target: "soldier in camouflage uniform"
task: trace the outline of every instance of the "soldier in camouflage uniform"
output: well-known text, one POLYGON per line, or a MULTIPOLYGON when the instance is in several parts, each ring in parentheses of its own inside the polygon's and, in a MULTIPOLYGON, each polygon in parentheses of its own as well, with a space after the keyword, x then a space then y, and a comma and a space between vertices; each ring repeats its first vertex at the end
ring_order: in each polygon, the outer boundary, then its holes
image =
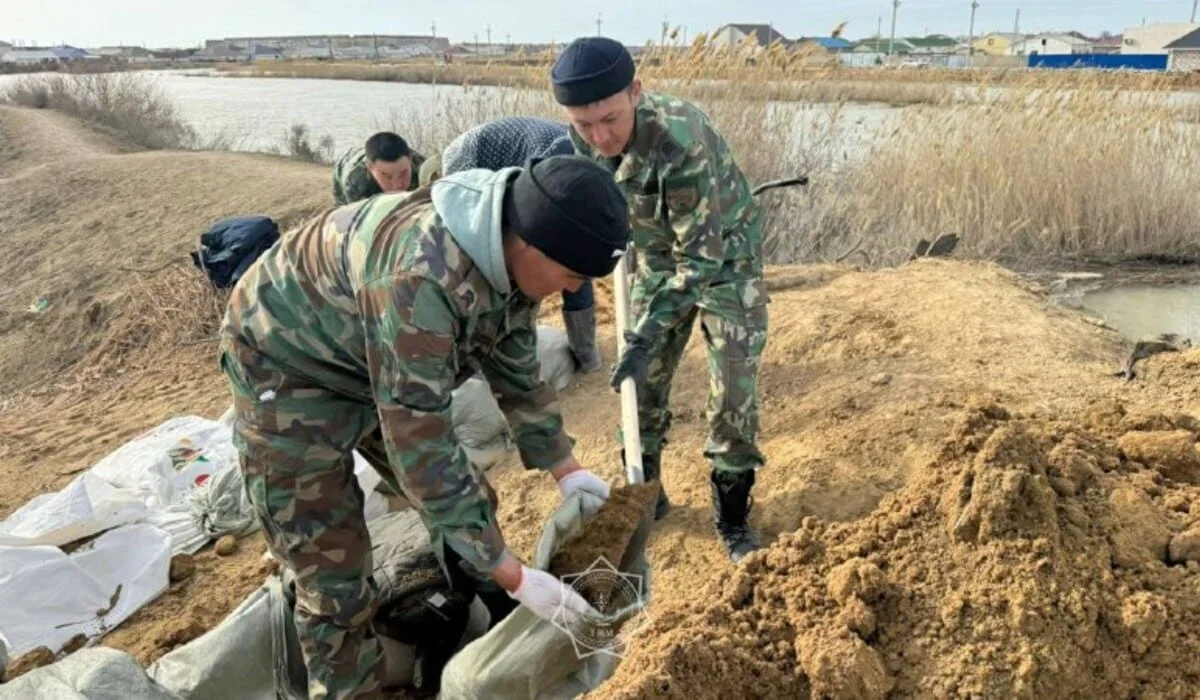
POLYGON ((507 549, 496 518, 496 498, 483 474, 470 464, 452 429, 451 391, 478 370, 489 381, 511 425, 524 467, 550 472, 564 496, 582 488, 607 497, 608 486, 574 459, 552 387, 540 380, 535 325, 539 299, 610 273, 629 242, 627 208, 608 171, 575 155, 546 159, 526 169, 467 170, 416 192, 386 194, 326 211, 290 232, 256 262, 234 288, 223 324, 221 364, 230 384, 235 406, 234 438, 248 493, 272 554, 296 575, 296 623, 308 670, 311 698, 377 697, 380 692, 381 650, 371 625, 376 599, 362 494, 353 473, 353 449, 384 456, 380 474, 419 511, 450 582, 475 589, 496 620, 520 603, 547 620, 563 607, 569 617, 595 613, 577 593, 549 573, 528 569, 507 549), (366 444, 378 426, 383 445, 366 444))
MULTIPOLYGON (((747 182, 720 133, 700 109, 684 100, 641 90, 630 54, 622 44, 599 36, 575 40, 562 53, 551 70, 555 98, 564 106, 577 152, 609 166, 627 197, 632 231, 630 237, 638 259, 631 290, 634 324, 611 380, 615 389, 626 376, 637 379, 643 465, 648 480, 660 477, 662 449, 670 426, 669 396, 671 384, 695 321, 699 319, 707 349, 710 383, 708 403, 709 436, 704 452, 712 467, 710 477, 715 524, 724 547, 735 562, 760 545, 748 519, 755 472, 765 461, 757 445, 758 416, 757 375, 767 336, 767 297, 763 278, 760 213, 747 182)), ((660 491, 659 518, 670 508, 665 493, 660 491)))
POLYGON ((404 139, 392 132, 378 132, 367 139, 363 146, 348 149, 334 164, 332 184, 335 203, 344 204, 355 202, 380 193, 410 191, 417 190, 419 179, 413 175, 418 173, 425 160, 421 154, 412 150, 404 139))

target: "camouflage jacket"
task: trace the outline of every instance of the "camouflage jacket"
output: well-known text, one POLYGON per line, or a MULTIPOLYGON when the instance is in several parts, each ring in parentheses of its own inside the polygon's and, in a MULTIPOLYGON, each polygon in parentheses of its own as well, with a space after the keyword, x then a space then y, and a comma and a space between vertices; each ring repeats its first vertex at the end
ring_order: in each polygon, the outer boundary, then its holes
POLYGON ((720 133, 701 110, 687 101, 644 91, 636 109, 635 130, 631 145, 620 158, 608 158, 593 151, 572 127, 570 134, 577 152, 612 168, 629 202, 632 243, 638 254, 638 279, 649 299, 635 330, 650 338, 681 322, 696 305, 718 311, 762 304, 767 300, 762 278, 760 209, 753 198, 748 183, 720 133))
MULTIPOLYGON (((505 545, 487 495, 452 430, 451 392, 478 370, 483 372, 512 428, 521 458, 527 468, 549 469, 569 457, 573 445, 564 431, 554 389, 539 379, 536 327, 537 304, 510 286, 499 245, 499 207, 487 201, 482 191, 503 191, 485 184, 473 190, 464 186, 444 218, 427 188, 416 193, 393 193, 327 211, 287 234, 249 269, 232 294, 223 329, 225 334, 300 376, 376 407, 388 460, 406 496, 423 515, 438 546, 447 545, 473 566, 486 572, 498 563, 505 545), (478 210, 494 211, 494 233, 465 230, 464 221, 486 219, 478 210), (474 195, 476 206, 461 200, 474 195)), ((474 172, 476 178, 502 177, 504 173, 474 172)))
MULTIPOLYGON (((346 204, 356 202, 382 192, 382 190, 367 167, 366 148, 359 146, 348 150, 334 163, 332 182, 334 201, 338 204, 346 204)), ((411 151, 412 177, 408 191, 415 191, 419 185, 418 178, 419 170, 425 159, 422 155, 415 151, 411 151)))

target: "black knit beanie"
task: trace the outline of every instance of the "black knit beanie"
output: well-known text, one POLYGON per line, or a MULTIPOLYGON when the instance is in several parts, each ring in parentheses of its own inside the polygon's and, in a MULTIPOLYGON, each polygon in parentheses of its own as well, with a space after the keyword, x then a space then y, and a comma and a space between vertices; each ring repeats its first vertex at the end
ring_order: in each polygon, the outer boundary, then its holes
POLYGON ((575 40, 563 50, 551 70, 551 79, 556 100, 563 106, 582 106, 600 101, 617 93, 630 85, 635 77, 635 64, 627 48, 619 42, 603 37, 584 37, 575 40))
POLYGON ((627 248, 629 236, 628 204, 610 172, 588 158, 564 155, 532 160, 509 184, 505 193, 503 216, 505 228, 573 272, 592 278, 603 277, 611 273, 627 248))

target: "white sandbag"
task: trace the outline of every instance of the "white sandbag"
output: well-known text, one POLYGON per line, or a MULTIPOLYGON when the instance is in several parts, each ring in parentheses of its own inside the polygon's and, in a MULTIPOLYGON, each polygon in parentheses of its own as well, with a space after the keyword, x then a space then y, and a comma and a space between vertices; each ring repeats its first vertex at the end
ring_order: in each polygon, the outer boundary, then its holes
POLYGON ((557 391, 564 391, 570 384, 575 374, 575 360, 570 350, 568 337, 565 331, 550 326, 540 325, 537 329, 537 354, 540 365, 540 378, 548 383, 557 391))
MULTIPOLYGON (((578 646, 562 628, 540 618, 523 606, 518 606, 499 624, 461 650, 449 663, 443 672, 440 697, 445 699, 518 697, 542 700, 577 697, 597 687, 613 674, 624 650, 619 641, 603 648, 578 646)), ((543 530, 531 566, 545 571, 560 544, 578 532, 604 502, 600 497, 585 491, 576 491, 557 508, 543 530)), ((649 566, 644 556, 645 537, 650 521, 648 517, 641 534, 631 545, 631 563, 623 569, 637 581, 638 596, 615 617, 622 622, 627 622, 644 613, 649 603, 649 566)), ((599 575, 611 576, 611 568, 599 575)))
POLYGON ((479 374, 468 379, 452 393, 452 420, 455 434, 471 462, 485 471, 500 461, 513 446, 511 430, 504 415, 501 411, 489 383, 479 374))
POLYGON ((7 700, 51 699, 56 700, 183 700, 183 696, 172 693, 155 683, 133 657, 126 652, 101 646, 80 650, 50 665, 32 670, 8 683, 0 684, 0 698, 7 700))
POLYGON ((70 555, 53 546, 0 547, 0 639, 14 658, 42 645, 56 652, 78 633, 94 638, 114 628, 147 603, 167 589, 171 546, 170 535, 149 524, 135 524, 109 531, 70 555))
POLYGON ((164 655, 146 669, 146 673, 163 688, 189 700, 221 700, 228 697, 249 700, 307 700, 306 672, 299 654, 288 655, 295 642, 294 628, 291 624, 291 613, 278 576, 273 576, 216 626, 194 640, 164 655))
POLYGON ((134 493, 118 488, 89 472, 79 475, 59 492, 38 495, 0 523, 0 546, 62 545, 111 528, 143 519, 148 511, 145 503, 134 493))
POLYGON ((171 420, 121 446, 56 493, 38 495, 0 524, 0 546, 61 545, 125 524, 149 520, 153 514, 183 502, 191 491, 221 471, 236 467, 236 451, 232 444, 229 428, 217 422, 194 416, 186 416, 171 420))

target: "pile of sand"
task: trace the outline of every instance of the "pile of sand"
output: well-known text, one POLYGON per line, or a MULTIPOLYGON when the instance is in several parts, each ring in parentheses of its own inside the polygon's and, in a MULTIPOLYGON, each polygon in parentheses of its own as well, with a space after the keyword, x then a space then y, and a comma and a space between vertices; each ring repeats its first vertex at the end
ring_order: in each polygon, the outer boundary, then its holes
POLYGON ((863 520, 838 524, 811 518, 768 551, 753 555, 733 576, 660 613, 600 695, 604 697, 783 697, 868 698, 901 697, 1193 697, 1200 675, 1200 503, 1200 461, 1194 417, 1157 415, 1123 416, 1118 408, 1078 422, 1035 420, 986 403, 963 410, 938 455, 863 520))

